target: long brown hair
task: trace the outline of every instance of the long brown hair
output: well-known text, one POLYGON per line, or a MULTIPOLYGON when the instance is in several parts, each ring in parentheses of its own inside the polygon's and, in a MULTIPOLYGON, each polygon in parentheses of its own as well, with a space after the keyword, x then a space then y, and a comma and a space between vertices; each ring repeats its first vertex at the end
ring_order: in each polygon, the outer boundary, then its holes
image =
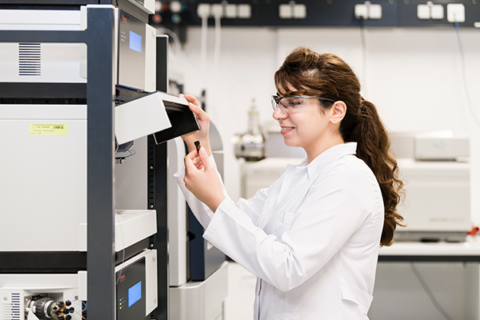
MULTIPOLYGON (((397 162, 389 153, 390 141, 387 131, 379 116, 375 106, 360 95, 360 82, 352 70, 344 61, 334 54, 320 54, 302 46, 294 50, 286 59, 281 67, 275 74, 275 84, 279 93, 281 88, 288 88, 288 83, 303 95, 320 96, 336 101, 341 100, 347 105, 346 115, 340 124, 340 132, 345 142, 357 142, 356 156, 361 159, 370 167, 379 183, 382 194, 385 210, 383 230, 380 241, 380 245, 392 245, 395 230, 397 225, 404 226, 400 223, 404 218, 395 210, 401 199, 401 194, 404 183, 399 179, 397 162)), ((320 99, 321 108, 328 109, 334 104, 320 99)))

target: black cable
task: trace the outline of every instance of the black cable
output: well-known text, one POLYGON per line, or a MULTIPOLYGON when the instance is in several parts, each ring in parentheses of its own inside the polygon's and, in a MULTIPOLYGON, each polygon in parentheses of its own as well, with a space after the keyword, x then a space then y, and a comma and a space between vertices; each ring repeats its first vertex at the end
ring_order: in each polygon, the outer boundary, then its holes
MULTIPOLYGON (((122 261, 122 267, 120 270, 119 275, 116 281, 115 286, 117 286, 120 280, 123 270, 123 264, 125 261, 125 247, 123 235, 123 229, 120 223, 119 224, 119 225, 122 237, 123 254, 122 261)), ((116 210, 114 208, 116 217, 118 220, 118 214, 116 210)))
POLYGON ((452 320, 452 319, 440 305, 436 300, 433 294, 426 283, 417 269, 413 261, 410 264, 413 272, 417 278, 424 290, 425 290, 431 301, 439 312, 443 315, 444 318, 448 320, 452 320))
POLYGON ((455 21, 455 26, 457 38, 461 59, 462 73, 465 92, 467 100, 467 103, 469 110, 476 125, 480 128, 480 122, 477 117, 473 109, 471 102, 470 93, 468 88, 466 76, 465 61, 464 53, 463 48, 461 42, 459 30, 459 25, 457 21, 455 21))
POLYGON ((114 159, 120 160, 118 159, 126 159, 130 157, 135 155, 136 153, 136 151, 132 149, 133 150, 129 150, 118 152, 116 153, 127 153, 128 151, 128 155, 124 156, 119 156, 114 159))

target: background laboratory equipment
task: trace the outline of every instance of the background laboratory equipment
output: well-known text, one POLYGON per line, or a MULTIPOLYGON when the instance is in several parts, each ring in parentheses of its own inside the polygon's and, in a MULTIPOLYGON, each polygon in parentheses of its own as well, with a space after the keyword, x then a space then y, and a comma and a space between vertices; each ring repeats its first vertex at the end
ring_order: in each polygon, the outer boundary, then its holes
POLYGON ((259 114, 256 104, 253 98, 252 104, 248 112, 248 129, 245 133, 237 134, 233 136, 232 141, 234 144, 235 156, 238 158, 243 158, 247 161, 257 161, 265 158, 265 136, 260 125, 259 114))
POLYGON ((395 240, 424 241, 463 241, 472 227, 470 204, 470 164, 469 160, 470 152, 469 138, 461 135, 455 135, 449 130, 434 132, 403 132, 390 133, 393 154, 397 157, 400 176, 405 181, 405 198, 397 210, 403 216, 406 227, 398 229, 395 234, 395 240))

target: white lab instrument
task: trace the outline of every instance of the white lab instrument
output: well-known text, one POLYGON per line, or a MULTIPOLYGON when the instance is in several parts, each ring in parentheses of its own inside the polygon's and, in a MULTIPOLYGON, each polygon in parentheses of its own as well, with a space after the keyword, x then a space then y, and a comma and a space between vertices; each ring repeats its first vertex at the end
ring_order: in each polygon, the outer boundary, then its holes
MULTIPOLYGON (((20 319, 35 320, 53 319, 82 320, 83 301, 87 301, 87 258, 96 244, 86 240, 98 239, 102 248, 115 244, 110 267, 116 264, 118 284, 109 291, 118 298, 115 307, 116 320, 145 319, 157 306, 157 250, 150 250, 150 237, 157 233, 157 213, 153 206, 146 208, 151 196, 147 187, 147 147, 136 164, 146 185, 136 189, 126 169, 113 176, 114 158, 113 130, 101 130, 109 127, 116 130, 120 142, 139 141, 138 146, 143 146, 146 138, 138 139, 172 126, 159 93, 147 94, 156 90, 156 30, 132 14, 138 7, 127 7, 123 10, 110 5, 88 5, 56 10, 43 10, 40 2, 34 9, 0 10, 0 33, 13 41, 0 43, 0 81, 2 88, 0 108, 0 134, 8 139, 2 139, 2 149, 5 153, 0 168, 0 198, 2 217, 0 232, 1 273, 0 278, 0 320, 20 319), (101 53, 108 57, 98 73, 92 72, 93 46, 87 46, 97 37, 111 39, 111 51, 101 53), (91 237, 96 223, 90 219, 98 207, 102 217, 111 217, 115 229, 113 238, 91 237), (138 206, 121 199, 115 209, 112 205, 115 190, 119 196, 133 189, 142 200, 138 206), (106 90, 93 88, 92 82, 99 76, 107 75, 106 90), (27 34, 26 30, 36 35, 45 42, 25 42, 21 37, 27 34), (99 27, 94 17, 111 17, 111 24, 99 27), (91 206, 92 193, 103 195, 105 191, 105 202, 100 201, 91 206), (105 177, 106 183, 96 189, 92 177, 105 177), (62 42, 62 36, 71 32, 74 43, 62 42), (80 304, 72 310, 65 308, 66 300, 80 304), (104 156, 91 161, 95 150, 104 156), (109 168, 108 172, 94 172, 93 168, 109 168), (115 119, 115 102, 121 103, 115 119), (105 110, 104 118, 93 111, 105 110), (97 108, 106 91, 109 95, 97 108), (108 122, 93 124, 97 118, 108 122), (95 167, 103 160, 109 165, 95 167), (148 120, 147 125, 137 125, 148 120), (146 97, 137 97, 141 93, 146 97)), ((88 278, 90 299, 95 301, 92 283, 103 280, 88 278)), ((101 267, 88 269, 91 276, 98 269, 110 270, 100 262, 101 267)), ((95 263, 89 260, 89 268, 95 263)))
MULTIPOLYGON (((0 251, 20 252, 75 251, 85 251, 87 246, 87 120, 87 104, 28 104, 24 104, 0 104, 0 134, 6 138, 2 147, 7 155, 0 169, 0 200, 3 212, 9 212, 3 218, 0 228, 0 251), (68 221, 68 227, 55 228, 55 222, 68 221), (18 237, 20 223, 24 236, 18 237), (30 177, 27 184, 21 177, 30 177), (55 232, 45 232, 53 228, 55 232), (19 241, 10 241, 16 237, 19 241)), ((1 82, 20 83, 56 83, 67 87, 87 82, 85 45, 64 43, 50 44, 38 44, 38 49, 23 49, 20 43, 0 43, 0 59, 6 67, 0 78, 1 82), (43 53, 30 59, 39 59, 38 74, 23 76, 18 73, 19 64, 27 58, 19 54, 24 50, 43 53), (69 56, 74 53, 68 60, 56 59, 57 55, 69 56)), ((119 46, 114 55, 119 59, 117 72, 119 85, 131 85, 143 90, 154 90, 155 75, 150 73, 155 67, 155 33, 153 28, 121 10, 115 9, 115 16, 119 46), (134 44, 119 40, 128 31, 131 36, 144 38, 138 49, 134 44), (134 59, 129 59, 132 51, 136 54, 134 59)), ((168 94, 154 93, 120 105, 115 119, 118 138, 122 143, 172 127, 162 101, 168 101, 168 94)), ((27 25, 34 30, 50 29, 49 24, 57 20, 59 25, 65 22, 61 11, 26 10, 25 15, 19 15, 19 20, 15 22, 19 29, 27 25), (26 19, 36 12, 41 18, 36 17, 34 25, 26 19)), ((153 234, 149 227, 131 229, 121 217, 116 223, 122 225, 123 234, 135 233, 134 238, 144 239, 153 234)), ((78 24, 79 30, 85 24, 86 18, 85 6, 78 11, 66 12, 72 19, 70 26, 78 24)), ((148 213, 148 225, 156 225, 155 211, 148 213)), ((0 17, 7 17, 13 10, 0 10, 0 17)), ((117 233, 116 249, 123 249, 117 233)))
POLYGON ((398 210, 405 220, 406 228, 398 227, 395 236, 395 240, 413 240, 436 241, 440 240, 453 241, 461 241, 465 239, 467 233, 471 228, 470 195, 470 165, 468 161, 469 153, 469 138, 462 136, 456 136, 449 132, 417 133, 390 133, 392 145, 392 150, 398 161, 400 176, 405 182, 405 200, 399 205, 398 210))
POLYGON ((169 237, 169 285, 176 287, 183 285, 187 282, 188 255, 187 251, 188 245, 187 228, 187 209, 185 199, 173 176, 182 166, 186 154, 184 142, 180 137, 167 142, 168 146, 167 152, 169 161, 167 175, 168 197, 167 206, 168 204, 169 237))
POLYGON ((162 98, 169 97, 165 94, 160 92, 155 92, 142 97, 125 103, 115 108, 115 131, 117 142, 120 145, 148 135, 160 131, 171 128, 171 124, 166 111, 162 98))
MULTIPOLYGON (((87 310, 87 271, 78 271, 77 273, 67 274, 0 274, 0 319, 11 320, 19 319, 34 320, 65 319, 80 320, 87 314, 81 311, 87 310)), ((117 320, 137 319, 147 317, 157 306, 157 255, 156 250, 145 250, 133 258, 115 267, 116 274, 117 320)))

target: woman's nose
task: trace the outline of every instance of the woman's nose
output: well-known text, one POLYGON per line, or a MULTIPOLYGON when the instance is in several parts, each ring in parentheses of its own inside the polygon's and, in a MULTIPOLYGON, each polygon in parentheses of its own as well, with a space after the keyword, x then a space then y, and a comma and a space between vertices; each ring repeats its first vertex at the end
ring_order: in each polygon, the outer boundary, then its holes
POLYGON ((284 119, 288 117, 288 114, 279 106, 277 106, 274 111, 272 115, 272 117, 276 120, 284 119))

